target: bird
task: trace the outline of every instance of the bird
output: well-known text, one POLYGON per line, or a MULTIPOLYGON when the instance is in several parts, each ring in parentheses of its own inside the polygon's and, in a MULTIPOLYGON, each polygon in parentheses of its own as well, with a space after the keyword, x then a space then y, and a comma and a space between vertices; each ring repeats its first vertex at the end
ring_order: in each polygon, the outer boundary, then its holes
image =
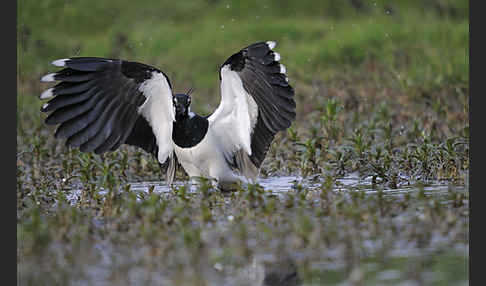
POLYGON ((214 179, 222 190, 230 188, 242 178, 252 181, 257 180, 262 163, 276 134, 290 127, 296 116, 295 89, 290 85, 285 66, 280 63, 281 55, 274 50, 276 41, 263 41, 251 44, 239 50, 224 61, 219 70, 221 100, 217 108, 210 115, 202 116, 191 111, 191 89, 185 93, 175 93, 167 74, 155 67, 142 63, 120 59, 97 57, 74 57, 55 60, 50 63, 62 70, 42 76, 41 82, 60 82, 40 93, 40 100, 50 99, 39 109, 44 113, 49 113, 44 120, 46 125, 58 125, 53 136, 57 139, 66 139, 65 146, 97 154, 115 151, 123 144, 139 147, 157 159, 169 186, 174 182, 176 166, 181 166, 190 178, 203 177, 214 179))

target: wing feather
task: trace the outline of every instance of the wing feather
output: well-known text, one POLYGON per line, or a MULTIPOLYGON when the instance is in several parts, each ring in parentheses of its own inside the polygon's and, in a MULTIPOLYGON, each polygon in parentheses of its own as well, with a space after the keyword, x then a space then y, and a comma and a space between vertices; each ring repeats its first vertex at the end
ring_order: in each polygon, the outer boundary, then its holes
POLYGON ((55 60, 52 64, 64 68, 60 71, 43 76, 41 81, 61 81, 57 85, 41 93, 41 99, 52 98, 41 108, 41 112, 51 112, 45 120, 46 124, 59 125, 54 136, 58 138, 66 138, 66 145, 72 147, 79 147, 82 152, 94 152, 99 154, 109 151, 115 151, 122 143, 137 146, 156 156, 161 163, 165 162, 173 150, 172 137, 172 126, 175 116, 174 106, 172 104, 172 88, 169 80, 163 72, 153 67, 144 64, 116 59, 110 59, 90 57, 79 57, 74 58, 55 60))
POLYGON ((288 80, 285 67, 279 61, 281 56, 272 50, 276 46, 276 42, 260 42, 251 45, 234 54, 225 61, 220 69, 221 89, 221 103, 215 111, 208 119, 213 132, 217 133, 220 138, 224 138, 224 147, 228 162, 234 162, 232 165, 246 176, 250 176, 253 172, 254 167, 248 167, 248 157, 256 169, 260 167, 272 141, 276 133, 289 127, 295 118, 295 110, 294 91, 288 80))

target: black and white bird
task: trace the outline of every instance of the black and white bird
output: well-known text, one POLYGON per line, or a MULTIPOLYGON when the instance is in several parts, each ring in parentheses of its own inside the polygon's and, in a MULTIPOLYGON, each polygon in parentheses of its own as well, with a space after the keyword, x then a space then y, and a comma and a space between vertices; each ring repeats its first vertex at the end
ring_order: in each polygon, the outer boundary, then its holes
POLYGON ((94 152, 98 154, 115 150, 122 144, 137 146, 154 155, 165 172, 167 181, 171 185, 174 178, 176 165, 180 164, 189 177, 200 177, 215 178, 221 187, 234 183, 242 176, 254 181, 257 177, 260 167, 277 132, 287 129, 295 118, 294 90, 289 84, 284 65, 280 64, 280 55, 273 50, 276 44, 273 40, 252 44, 229 57, 220 68, 221 101, 217 109, 209 116, 200 116, 190 110, 191 94, 174 94, 171 83, 165 73, 154 67, 145 64, 117 59, 90 57, 78 57, 55 60, 51 64, 65 69, 43 76, 41 82, 61 81, 56 85, 40 94, 41 99, 51 99, 41 107, 41 112, 51 112, 45 120, 46 125, 59 125, 55 133, 55 138, 66 138, 66 146, 77 147, 83 152, 94 152))

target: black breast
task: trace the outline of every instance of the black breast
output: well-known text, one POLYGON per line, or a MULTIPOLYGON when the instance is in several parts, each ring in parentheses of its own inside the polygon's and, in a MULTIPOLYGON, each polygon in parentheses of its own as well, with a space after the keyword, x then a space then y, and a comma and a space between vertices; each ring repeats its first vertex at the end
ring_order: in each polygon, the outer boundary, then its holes
POLYGON ((188 148, 193 147, 203 140, 206 134, 208 129, 209 123, 207 119, 198 115, 195 115, 191 118, 186 118, 182 120, 178 120, 173 123, 173 127, 172 138, 176 145, 182 148, 188 148))

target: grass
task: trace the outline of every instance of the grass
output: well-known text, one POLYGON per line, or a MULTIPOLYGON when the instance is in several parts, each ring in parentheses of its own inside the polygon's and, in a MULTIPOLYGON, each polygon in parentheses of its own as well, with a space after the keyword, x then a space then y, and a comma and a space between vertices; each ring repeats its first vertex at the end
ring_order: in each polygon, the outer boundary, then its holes
POLYGON ((387 65, 395 75, 400 74, 402 84, 430 88, 440 86, 444 82, 466 83, 468 79, 468 19, 442 18, 438 21, 436 15, 430 15, 417 9, 396 8, 392 14, 387 14, 384 4, 369 7, 367 12, 354 11, 348 3, 339 10, 350 15, 340 18, 326 17, 325 12, 330 7, 316 7, 310 2, 293 15, 287 15, 292 6, 270 2, 264 5, 257 2, 233 3, 196 1, 184 4, 150 3, 156 8, 148 13, 149 1, 144 8, 123 9, 128 3, 121 2, 117 6, 97 1, 82 2, 71 1, 60 4, 56 1, 44 1, 40 3, 29 1, 21 1, 18 6, 19 26, 19 59, 20 77, 45 74, 48 62, 59 57, 96 55, 110 57, 119 57, 146 62, 164 69, 176 83, 176 87, 184 89, 184 85, 194 85, 202 91, 216 90, 219 66, 232 53, 252 42, 272 39, 279 42, 279 49, 291 76, 301 78, 310 84, 313 74, 333 74, 336 68, 341 69, 345 66, 354 69, 370 57, 387 65), (43 8, 50 12, 39 15, 30 15, 43 8), (108 13, 107 17, 92 17, 91 14, 104 15, 108 13), (66 37, 72 33, 76 37, 66 37), (443 58, 451 59, 444 63, 443 58))
MULTIPOLYGON (((259 285, 255 280, 270 282, 288 274, 305 285, 395 285, 407 282, 422 285, 459 285, 468 283, 469 211, 469 42, 468 2, 452 1, 320 1, 248 1, 244 2, 216 1, 146 1, 142 6, 130 1, 51 1, 20 1, 18 7, 17 185, 17 263, 19 285, 69 285, 79 283, 117 285, 259 285), (205 180, 197 188, 184 184, 165 194, 150 188, 145 192, 134 191, 130 184, 134 182, 159 182, 165 180, 155 159, 134 147, 122 146, 118 151, 100 156, 69 149, 53 138, 54 128, 44 125, 37 95, 48 86, 38 81, 41 76, 54 70, 49 61, 72 56, 94 56, 117 57, 152 64, 168 73, 177 93, 196 86, 194 98, 195 110, 206 115, 219 103, 218 69, 227 57, 252 41, 275 40, 296 92, 297 119, 287 131, 278 134, 263 164, 260 177, 292 176, 297 178, 293 187, 283 193, 257 185, 241 185, 238 191, 228 195, 220 194, 205 180), (357 178, 357 185, 342 184, 348 178, 357 178)), ((184 182, 188 179, 179 171, 177 179, 184 182)))

